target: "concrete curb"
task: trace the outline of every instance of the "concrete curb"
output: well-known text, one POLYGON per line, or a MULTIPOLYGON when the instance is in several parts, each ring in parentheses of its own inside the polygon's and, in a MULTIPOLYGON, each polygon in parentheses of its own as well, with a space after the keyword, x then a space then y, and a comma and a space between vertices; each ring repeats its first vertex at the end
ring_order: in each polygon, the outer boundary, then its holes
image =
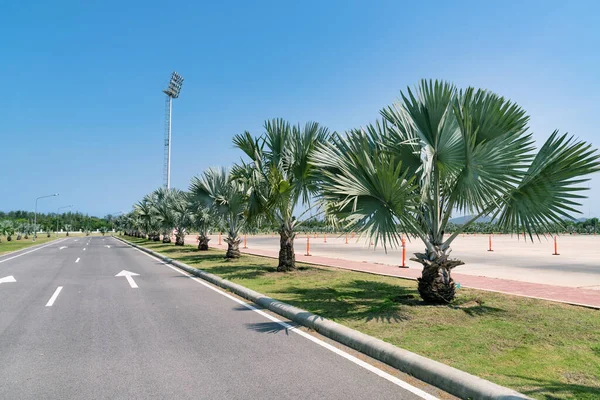
POLYGON ((459 370, 400 348, 307 311, 276 300, 242 286, 175 260, 169 258, 158 253, 120 238, 114 237, 125 243, 177 267, 191 274, 236 294, 282 316, 311 329, 327 337, 361 352, 458 397, 465 399, 483 400, 492 399, 513 400, 530 398, 520 393, 459 370))

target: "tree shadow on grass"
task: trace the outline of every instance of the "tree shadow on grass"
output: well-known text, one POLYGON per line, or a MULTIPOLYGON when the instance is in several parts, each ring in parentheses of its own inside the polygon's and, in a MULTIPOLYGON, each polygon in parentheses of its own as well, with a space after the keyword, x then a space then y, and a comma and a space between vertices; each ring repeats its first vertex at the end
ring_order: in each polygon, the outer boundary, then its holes
MULTIPOLYGON (((212 266, 206 270, 207 272, 218 275, 228 280, 243 279, 253 279, 261 277, 266 274, 277 271, 275 268, 267 267, 254 267, 241 264, 236 264, 234 265, 222 265, 212 266)), ((202 269, 202 263, 195 263, 197 268, 202 269)), ((180 260, 187 263, 188 262, 182 259, 180 260)))
POLYGON ((305 288, 292 286, 280 290, 279 293, 286 295, 288 303, 326 317, 334 319, 348 319, 391 323, 404 321, 410 319, 408 308, 422 303, 415 288, 398 286, 375 281, 361 280, 355 280, 335 287, 305 288))
POLYGON ((499 308, 491 307, 483 305, 476 305, 469 307, 459 307, 460 311, 461 310, 471 317, 488 315, 493 314, 500 314, 505 313, 505 310, 499 308))
POLYGON ((458 297, 448 306, 451 308, 460 310, 464 312, 468 315, 472 317, 483 316, 488 315, 501 314, 506 312, 504 309, 488 306, 485 305, 483 300, 479 297, 467 296, 458 297))
POLYGON ((544 399, 551 400, 561 400, 567 398, 571 398, 583 400, 596 400, 600 398, 600 384, 597 386, 590 386, 579 384, 572 384, 553 380, 534 378, 517 375, 506 375, 509 377, 521 379, 527 381, 530 386, 535 386, 535 389, 521 390, 522 394, 543 396, 544 399))

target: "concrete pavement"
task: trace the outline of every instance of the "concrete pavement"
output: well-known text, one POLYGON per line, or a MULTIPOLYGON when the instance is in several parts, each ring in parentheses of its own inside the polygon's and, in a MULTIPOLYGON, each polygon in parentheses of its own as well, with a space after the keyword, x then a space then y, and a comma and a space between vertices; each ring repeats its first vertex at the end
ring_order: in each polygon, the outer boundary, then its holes
MULTIPOLYGON (((558 238, 560 256, 553 256, 553 242, 544 240, 533 243, 505 235, 494 236, 492 243, 494 251, 488 253, 489 237, 481 235, 458 237, 453 255, 466 261, 467 266, 460 266, 453 270, 453 277, 461 286, 516 295, 543 299, 600 308, 600 267, 597 263, 597 246, 600 242, 600 236, 571 236, 558 238)), ((295 242, 296 260, 301 262, 404 278, 415 279, 421 275, 422 265, 408 260, 413 252, 419 250, 417 241, 407 242, 406 261, 407 269, 397 267, 401 264, 401 250, 393 250, 386 253, 380 249, 375 251, 356 239, 345 242, 345 236, 327 236, 326 241, 321 233, 319 237, 310 236, 310 256, 306 257, 306 234, 299 234, 295 242)), ((275 235, 247 236, 247 249, 241 249, 244 253, 276 258, 279 250, 279 238, 275 235)), ((214 247, 226 248, 225 244, 218 246, 218 236, 213 235, 210 244, 214 247)), ((185 242, 191 244, 197 243, 194 235, 188 235, 185 242)))
POLYGON ((268 399, 326 398, 331 399, 409 399, 432 398, 420 389, 438 393, 435 389, 413 380, 408 384, 382 371, 366 369, 254 312, 216 291, 109 237, 69 238, 30 253, 8 260, 9 256, 0 257, 0 279, 11 275, 17 282, 0 282, 0 398, 38 399, 43 398, 104 398, 143 399, 147 398, 268 399), (124 270, 139 274, 131 277, 117 275, 124 270))

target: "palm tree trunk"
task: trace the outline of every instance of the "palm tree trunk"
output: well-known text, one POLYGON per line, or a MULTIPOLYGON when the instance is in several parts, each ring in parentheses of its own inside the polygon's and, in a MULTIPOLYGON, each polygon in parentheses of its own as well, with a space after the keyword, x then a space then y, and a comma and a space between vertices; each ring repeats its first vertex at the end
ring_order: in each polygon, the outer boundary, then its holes
POLYGON ((419 253, 415 253, 415 258, 410 259, 421 263, 423 266, 422 276, 418 280, 418 290, 423 300, 429 303, 436 304, 446 304, 452 301, 455 297, 455 291, 456 289, 454 281, 451 275, 451 270, 457 266, 465 263, 456 259, 448 260, 448 253, 439 250, 435 252, 419 253))
POLYGON ((181 231, 178 230, 176 234, 176 240, 175 245, 178 246, 184 246, 185 242, 185 232, 181 231))
POLYGON ((291 271, 296 269, 295 259, 294 244, 295 232, 292 230, 282 226, 280 233, 280 242, 279 261, 277 271, 282 272, 291 271))
POLYGON ((241 243, 241 239, 237 236, 233 237, 232 236, 228 236, 225 240, 225 241, 228 245, 228 247, 225 258, 230 259, 235 259, 240 258, 241 254, 240 250, 239 249, 239 244, 241 243))
POLYGON ((207 236, 203 234, 200 234, 198 237, 198 250, 205 251, 209 249, 209 244, 210 238, 207 236))
POLYGON ((163 233, 162 243, 171 243, 171 237, 170 232, 167 232, 163 233))

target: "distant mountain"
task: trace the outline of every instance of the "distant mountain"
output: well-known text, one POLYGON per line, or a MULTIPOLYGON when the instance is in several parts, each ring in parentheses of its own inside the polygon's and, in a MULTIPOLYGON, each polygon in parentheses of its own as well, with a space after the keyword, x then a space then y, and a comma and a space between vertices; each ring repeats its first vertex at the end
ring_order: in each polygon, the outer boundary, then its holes
MULTIPOLYGON (((467 216, 465 216, 453 218, 448 221, 451 222, 457 225, 462 225, 464 224, 473 218, 472 214, 467 216)), ((477 219, 476 222, 482 222, 480 223, 489 222, 493 219, 489 217, 485 216, 477 219)))

